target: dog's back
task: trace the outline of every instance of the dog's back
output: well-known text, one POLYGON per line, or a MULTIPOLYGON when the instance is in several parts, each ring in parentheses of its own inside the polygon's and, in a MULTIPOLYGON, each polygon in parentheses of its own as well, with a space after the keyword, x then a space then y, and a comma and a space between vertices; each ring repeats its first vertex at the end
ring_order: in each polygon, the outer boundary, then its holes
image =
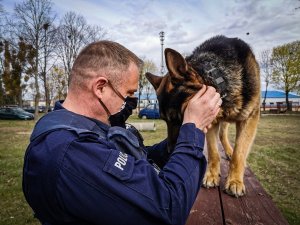
POLYGON ((225 120, 230 121, 243 120, 249 117, 253 110, 259 108, 260 94, 260 88, 259 67, 252 52, 250 47, 243 41, 237 38, 228 38, 224 36, 216 36, 206 41, 194 50, 192 54, 186 58, 187 62, 191 65, 204 80, 207 83, 218 89, 224 97, 222 107, 223 111, 221 116, 225 120), (217 79, 222 79, 223 82, 219 85, 210 78, 207 70, 216 69, 217 79))

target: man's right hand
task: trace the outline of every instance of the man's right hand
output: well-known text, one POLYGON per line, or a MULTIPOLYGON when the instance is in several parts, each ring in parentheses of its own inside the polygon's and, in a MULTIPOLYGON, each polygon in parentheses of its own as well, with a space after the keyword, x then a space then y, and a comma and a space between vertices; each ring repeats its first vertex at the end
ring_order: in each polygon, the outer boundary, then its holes
POLYGON ((193 123, 197 126, 196 127, 203 131, 205 133, 206 133, 212 122, 215 118, 219 112, 222 101, 219 93, 217 93, 215 88, 210 86, 203 85, 203 86, 200 91, 199 91, 190 99, 186 108, 184 114, 183 124, 188 123, 193 123))

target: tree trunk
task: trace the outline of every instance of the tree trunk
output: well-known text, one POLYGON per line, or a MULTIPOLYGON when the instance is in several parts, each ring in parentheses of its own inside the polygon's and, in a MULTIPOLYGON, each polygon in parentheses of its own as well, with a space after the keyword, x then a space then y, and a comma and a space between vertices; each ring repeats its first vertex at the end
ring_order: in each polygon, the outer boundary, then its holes
POLYGON ((44 113, 47 114, 48 112, 48 111, 50 104, 49 90, 47 82, 46 69, 46 62, 45 60, 44 73, 43 71, 43 76, 45 96, 45 106, 44 113))
POLYGON ((266 82, 266 89, 263 101, 262 105, 263 103, 263 111, 265 111, 266 99, 267 94, 268 82, 266 82))
POLYGON ((44 83, 45 99, 45 108, 44 113, 46 114, 48 113, 49 105, 50 105, 49 100, 49 90, 47 82, 47 28, 43 28, 45 29, 45 34, 44 57, 44 70, 43 75, 44 83))
POLYGON ((22 94, 22 90, 20 90, 18 98, 19 98, 18 103, 19 101, 19 107, 22 108, 23 107, 22 94))
POLYGON ((39 82, 38 71, 38 54, 39 56, 38 51, 38 35, 36 38, 35 51, 36 51, 35 68, 36 66, 35 71, 35 76, 34 74, 35 82, 35 89, 36 93, 35 94, 35 111, 34 116, 35 120, 37 120, 39 116, 39 106, 40 96, 39 85, 38 80, 39 82))
POLYGON ((49 91, 47 82, 46 73, 45 71, 44 74, 45 72, 44 77, 44 82, 45 98, 45 108, 44 113, 46 114, 48 113, 49 105, 49 91))
POLYGON ((291 104, 290 106, 288 96, 289 92, 287 90, 285 93, 286 97, 286 101, 287 111, 292 111, 291 108, 291 104))
POLYGON ((38 109, 40 98, 40 94, 38 80, 38 74, 36 73, 38 73, 36 70, 35 77, 35 91, 36 89, 35 98, 35 111, 34 115, 35 119, 38 119, 39 113, 38 115, 39 111, 39 107, 38 109))

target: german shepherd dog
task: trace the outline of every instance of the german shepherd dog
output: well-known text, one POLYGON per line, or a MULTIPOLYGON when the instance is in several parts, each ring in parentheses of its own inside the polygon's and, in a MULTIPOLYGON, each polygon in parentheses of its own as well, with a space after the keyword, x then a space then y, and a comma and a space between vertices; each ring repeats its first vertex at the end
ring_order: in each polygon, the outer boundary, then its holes
POLYGON ((237 197, 245 194, 245 188, 243 180, 247 157, 255 136, 260 113, 260 82, 259 67, 251 48, 243 41, 237 38, 228 38, 224 36, 215 36, 196 48, 191 55, 185 58, 177 52, 169 48, 165 49, 165 57, 168 73, 162 77, 147 73, 146 77, 155 88, 160 108, 160 115, 162 119, 166 121, 168 132, 168 151, 172 152, 175 146, 181 124, 182 124, 184 110, 190 98, 201 89, 203 84, 214 86, 221 96, 223 101, 220 111, 207 133, 206 137, 208 153, 208 167, 203 180, 203 186, 208 188, 218 186, 220 179, 220 158, 217 145, 217 139, 218 133, 221 142, 225 150, 226 155, 230 160, 229 173, 226 180, 225 191, 229 194, 237 197), (228 129, 229 123, 236 123, 236 137, 234 151, 228 140, 228 129))

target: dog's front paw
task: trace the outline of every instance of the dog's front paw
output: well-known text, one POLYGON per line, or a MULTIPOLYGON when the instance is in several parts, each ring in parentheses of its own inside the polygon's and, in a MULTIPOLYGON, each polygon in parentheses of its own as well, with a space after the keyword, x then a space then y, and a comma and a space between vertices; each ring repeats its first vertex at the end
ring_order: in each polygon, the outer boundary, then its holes
POLYGON ((208 170, 205 175, 203 179, 203 186, 207 188, 219 186, 220 179, 220 175, 219 172, 215 173, 213 173, 208 170))
POLYGON ((226 193, 233 196, 238 197, 242 196, 246 193, 245 189, 245 185, 244 185, 243 181, 240 181, 236 179, 234 180, 229 180, 229 178, 226 182, 225 189, 226 193))
POLYGON ((226 158, 228 161, 231 161, 232 157, 232 152, 225 152, 226 158))
POLYGON ((233 151, 230 145, 229 147, 225 148, 224 147, 225 151, 226 159, 230 161, 232 159, 233 151))

